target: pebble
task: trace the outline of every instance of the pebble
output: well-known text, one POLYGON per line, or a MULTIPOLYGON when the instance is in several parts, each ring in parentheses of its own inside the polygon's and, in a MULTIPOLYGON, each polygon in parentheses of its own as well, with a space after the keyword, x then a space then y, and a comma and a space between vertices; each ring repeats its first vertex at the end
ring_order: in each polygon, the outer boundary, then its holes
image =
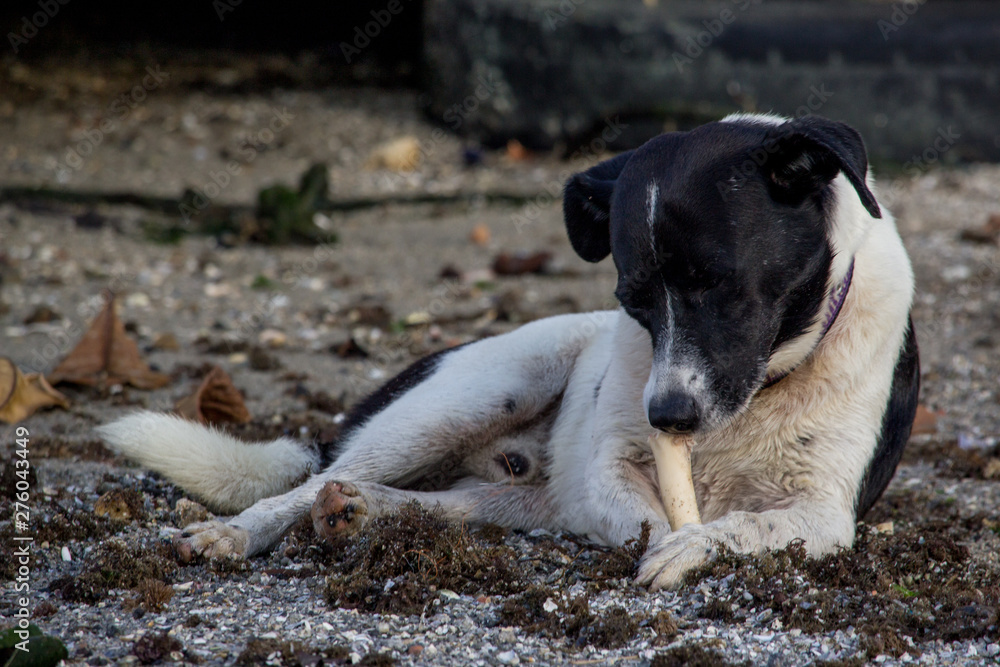
POLYGON ((271 329, 265 329, 259 334, 258 339, 261 344, 273 348, 279 348, 284 347, 287 343, 287 335, 279 330, 271 329))
POLYGON ((210 514, 206 508, 201 504, 187 498, 179 498, 175 505, 174 510, 177 515, 177 525, 182 528, 192 523, 205 521, 210 518, 210 514))
POLYGON ((125 299, 125 303, 126 307, 131 308, 146 309, 150 307, 151 303, 149 296, 141 292, 134 292, 127 295, 125 299))
POLYGON ((503 664, 510 665, 516 665, 520 664, 520 659, 516 652, 511 650, 502 652, 496 654, 497 661, 503 664))
POLYGON ((203 289, 206 296, 210 298, 219 298, 232 295, 234 290, 232 286, 226 283, 206 283, 203 289))

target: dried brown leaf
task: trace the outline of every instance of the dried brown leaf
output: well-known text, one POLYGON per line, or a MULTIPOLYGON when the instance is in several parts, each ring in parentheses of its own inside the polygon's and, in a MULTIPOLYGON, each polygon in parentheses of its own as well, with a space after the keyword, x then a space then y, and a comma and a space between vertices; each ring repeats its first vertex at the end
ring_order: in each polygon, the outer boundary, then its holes
POLYGON ((938 414, 930 410, 925 406, 920 403, 917 408, 911 431, 911 435, 929 434, 933 434, 937 432, 937 426, 938 414))
POLYGON ((553 256, 549 251, 539 251, 528 254, 510 254, 503 251, 494 258, 493 271, 498 275, 508 276, 535 273, 544 273, 553 256))
POLYGON ((245 404, 242 394, 233 384, 227 373, 218 366, 214 366, 205 377, 196 392, 180 400, 175 406, 175 411, 185 418, 205 424, 234 423, 241 424, 250 422, 252 418, 245 404))
POLYGON ((64 382, 97 387, 101 389, 118 384, 128 384, 141 389, 157 389, 170 383, 170 375, 153 371, 142 359, 137 345, 126 333, 124 325, 115 313, 115 296, 111 295, 101 313, 95 319, 76 347, 71 351, 47 378, 54 385, 64 382))
POLYGON ((8 423, 17 423, 43 408, 58 406, 64 408, 69 408, 69 400, 51 386, 41 374, 35 373, 24 375, 9 358, 0 358, 0 421, 8 423))

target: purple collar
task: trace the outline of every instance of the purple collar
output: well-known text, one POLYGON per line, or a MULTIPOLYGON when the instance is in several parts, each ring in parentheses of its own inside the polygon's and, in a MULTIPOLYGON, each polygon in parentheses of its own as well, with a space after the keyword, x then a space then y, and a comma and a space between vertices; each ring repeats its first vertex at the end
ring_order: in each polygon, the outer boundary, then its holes
MULTIPOLYGON (((821 342, 836 320, 846 299, 852 281, 854 266, 853 258, 846 275, 840 283, 831 288, 828 298, 828 304, 819 339, 813 349, 821 342)), ((767 389, 777 383, 796 369, 786 371, 767 376, 761 389, 767 389)))

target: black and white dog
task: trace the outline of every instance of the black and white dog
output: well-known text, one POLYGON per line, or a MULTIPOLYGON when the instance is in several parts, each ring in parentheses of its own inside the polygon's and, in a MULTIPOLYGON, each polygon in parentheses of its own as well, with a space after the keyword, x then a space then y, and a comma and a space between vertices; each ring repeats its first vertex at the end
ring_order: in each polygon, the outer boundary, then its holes
POLYGON ((110 447, 163 474, 234 519, 189 525, 176 542, 182 556, 254 555, 269 548, 308 511, 321 534, 350 533, 370 518, 413 500, 457 520, 570 531, 613 545, 637 536, 646 520, 654 529, 637 580, 656 588, 677 585, 686 571, 709 560, 720 543, 738 552, 756 552, 802 539, 812 555, 852 543, 857 521, 882 494, 900 459, 915 411, 919 379, 917 347, 909 317, 913 288, 913 272, 893 222, 871 191, 865 148, 858 133, 846 125, 812 116, 791 120, 761 115, 736 115, 689 132, 668 133, 572 177, 565 187, 564 217, 572 245, 587 262, 612 256, 618 271, 619 311, 557 316, 528 324, 513 332, 438 353, 414 364, 353 410, 328 460, 289 438, 252 446, 176 417, 141 411, 100 429, 110 447), (694 435, 693 476, 703 524, 669 530, 647 437, 656 430, 694 435))

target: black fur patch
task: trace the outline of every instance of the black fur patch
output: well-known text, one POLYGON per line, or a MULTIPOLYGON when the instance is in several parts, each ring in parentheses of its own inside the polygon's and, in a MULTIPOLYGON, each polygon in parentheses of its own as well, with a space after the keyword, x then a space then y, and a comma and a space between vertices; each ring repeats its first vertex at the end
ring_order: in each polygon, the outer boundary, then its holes
POLYGON ((783 344, 804 334, 815 320, 826 300, 827 292, 827 280, 833 256, 828 245, 824 250, 822 257, 817 263, 817 269, 812 272, 801 286, 788 295, 786 306, 777 335, 771 347, 772 354, 783 344))
POLYGON ((606 368, 604 373, 598 381, 594 389, 593 396, 595 402, 598 400, 603 383, 605 379, 610 368, 610 363, 607 369, 606 368))
POLYGON ((395 376, 351 409, 343 423, 338 441, 325 447, 323 464, 327 465, 334 460, 339 452, 339 445, 347 440, 373 417, 404 394, 418 385, 435 372, 444 357, 465 345, 460 345, 433 353, 420 359, 395 376))
POLYGON ((891 392, 882 423, 882 430, 874 453, 861 485, 856 505, 856 517, 860 520, 882 494, 892 477, 900 460, 909 437, 917 406, 920 378, 918 348, 911 320, 904 345, 900 352, 895 370, 891 392))

